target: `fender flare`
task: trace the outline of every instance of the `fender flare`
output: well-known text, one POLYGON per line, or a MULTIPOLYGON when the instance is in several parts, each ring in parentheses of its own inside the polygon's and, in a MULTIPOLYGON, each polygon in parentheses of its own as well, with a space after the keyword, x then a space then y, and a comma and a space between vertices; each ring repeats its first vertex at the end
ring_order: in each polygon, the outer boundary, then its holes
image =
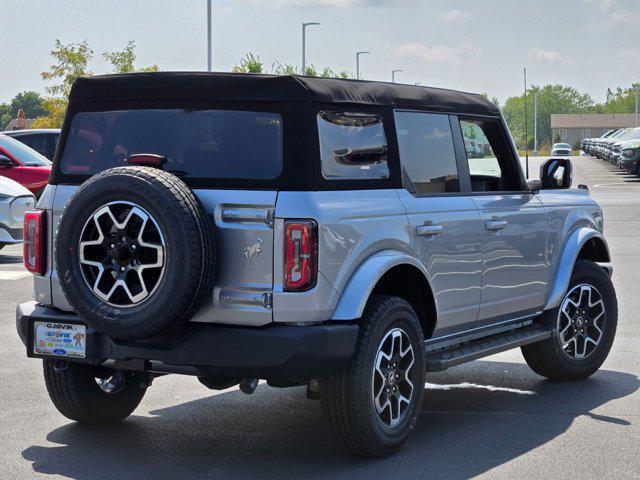
MULTIPOLYGON (((554 277, 551 280, 549 294, 544 310, 556 308, 560 304, 569 284, 574 265, 583 246, 591 239, 596 238, 603 243, 606 250, 606 258, 611 259, 607 242, 603 235, 598 231, 591 227, 584 226, 575 230, 569 237, 565 243, 557 264, 554 277)), ((607 272, 611 274, 611 268, 607 268, 607 272)))
POLYGON ((361 317, 371 293, 378 282, 390 269, 400 265, 410 265, 420 270, 429 284, 426 268, 415 258, 404 252, 391 250, 385 250, 376 253, 367 258, 358 268, 352 276, 342 294, 331 320, 353 320, 361 317))

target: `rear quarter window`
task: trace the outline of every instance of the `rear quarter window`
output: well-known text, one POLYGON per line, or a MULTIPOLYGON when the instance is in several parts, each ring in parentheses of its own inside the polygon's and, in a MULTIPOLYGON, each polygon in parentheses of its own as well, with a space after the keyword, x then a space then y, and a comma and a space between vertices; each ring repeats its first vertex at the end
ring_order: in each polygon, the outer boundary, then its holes
POLYGON ((318 113, 317 118, 318 134, 320 146, 321 165, 323 177, 328 180, 352 180, 385 179, 389 178, 388 155, 388 147, 382 119, 378 114, 363 114, 359 113, 322 111, 318 113))
POLYGON ((164 170, 179 173, 185 177, 207 179, 272 179, 278 177, 282 170, 283 158, 282 119, 279 113, 221 110, 194 111, 178 109, 149 109, 78 113, 74 116, 65 145, 60 167, 62 173, 74 175, 92 175, 106 169, 127 164, 127 159, 133 154, 150 153, 164 156, 167 160, 164 170))

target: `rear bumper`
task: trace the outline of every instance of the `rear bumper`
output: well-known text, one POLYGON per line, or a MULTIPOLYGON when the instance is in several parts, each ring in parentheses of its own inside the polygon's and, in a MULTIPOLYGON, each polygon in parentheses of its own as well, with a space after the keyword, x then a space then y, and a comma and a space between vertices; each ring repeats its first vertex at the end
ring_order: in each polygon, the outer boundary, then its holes
MULTIPOLYGON (((191 323, 179 337, 168 339, 151 339, 140 341, 116 341, 91 328, 87 329, 87 357, 83 359, 63 359, 68 361, 97 364, 112 360, 126 368, 204 375, 214 375, 286 380, 307 379, 339 368, 349 361, 354 351, 359 327, 355 324, 330 324, 307 326, 270 326, 258 328, 204 325, 191 323)), ((30 358, 43 358, 33 353, 33 323, 37 321, 83 323, 77 316, 32 302, 27 302, 18 306, 16 312, 16 328, 30 358)))

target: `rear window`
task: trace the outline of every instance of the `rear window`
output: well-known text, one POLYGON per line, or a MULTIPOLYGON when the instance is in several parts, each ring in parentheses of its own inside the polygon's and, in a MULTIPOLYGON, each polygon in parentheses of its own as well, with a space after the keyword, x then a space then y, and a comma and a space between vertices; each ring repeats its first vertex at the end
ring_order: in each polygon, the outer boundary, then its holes
POLYGON ((91 175, 111 167, 126 165, 128 157, 134 154, 149 153, 165 156, 168 161, 164 169, 190 178, 216 179, 272 179, 280 176, 283 161, 282 118, 279 114, 260 112, 219 110, 190 111, 179 109, 152 109, 78 113, 73 118, 61 161, 60 172, 75 175, 91 175))

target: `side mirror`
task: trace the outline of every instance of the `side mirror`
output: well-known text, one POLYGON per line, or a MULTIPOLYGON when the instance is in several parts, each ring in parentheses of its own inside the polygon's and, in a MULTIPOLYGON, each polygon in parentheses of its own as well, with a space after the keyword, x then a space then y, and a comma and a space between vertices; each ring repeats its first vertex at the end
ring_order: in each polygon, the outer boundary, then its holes
POLYGON ((568 159, 553 158, 546 161, 540 168, 540 175, 541 189, 570 189, 572 184, 573 170, 571 161, 568 159))
POLYGON ((10 168, 14 166, 14 164, 12 160, 6 156, 4 155, 0 155, 0 168, 10 168))

